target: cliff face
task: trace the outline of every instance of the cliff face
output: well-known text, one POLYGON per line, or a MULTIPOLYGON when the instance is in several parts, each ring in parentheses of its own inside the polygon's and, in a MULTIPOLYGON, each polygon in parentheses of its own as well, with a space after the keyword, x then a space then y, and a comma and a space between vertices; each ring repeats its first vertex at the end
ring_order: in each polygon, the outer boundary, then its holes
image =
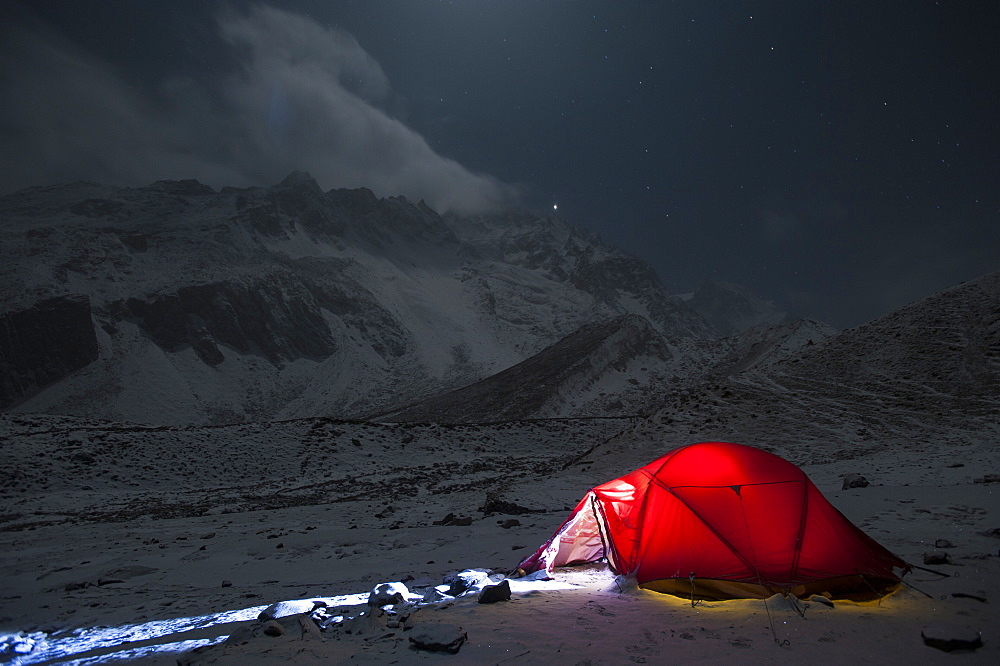
POLYGON ((0 407, 13 404, 60 380, 98 358, 99 348, 92 321, 89 299, 81 294, 43 300, 26 309, 0 314, 0 407))

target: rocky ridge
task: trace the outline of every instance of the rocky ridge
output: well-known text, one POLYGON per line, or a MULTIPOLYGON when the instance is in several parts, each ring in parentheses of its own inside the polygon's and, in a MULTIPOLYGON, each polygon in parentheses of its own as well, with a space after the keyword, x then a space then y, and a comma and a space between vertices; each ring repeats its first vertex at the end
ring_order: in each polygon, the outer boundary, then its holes
POLYGON ((322 191, 307 174, 295 173, 271 188, 213 189, 195 181, 161 181, 139 189, 82 183, 31 188, 0 198, 0 247, 8 260, 0 270, 7 340, 24 339, 29 313, 55 297, 88 304, 91 325, 46 345, 46 358, 32 358, 24 346, 5 341, 5 374, 23 376, 25 366, 51 368, 29 381, 7 382, 2 404, 8 409, 163 423, 215 423, 305 415, 354 416, 464 385, 512 366, 582 327, 629 314, 642 317, 667 340, 715 339, 715 330, 679 299, 665 292, 648 266, 559 219, 516 212, 476 218, 442 217, 423 203, 397 198, 379 199, 367 189, 322 191), (86 363, 64 360, 90 336, 86 363))

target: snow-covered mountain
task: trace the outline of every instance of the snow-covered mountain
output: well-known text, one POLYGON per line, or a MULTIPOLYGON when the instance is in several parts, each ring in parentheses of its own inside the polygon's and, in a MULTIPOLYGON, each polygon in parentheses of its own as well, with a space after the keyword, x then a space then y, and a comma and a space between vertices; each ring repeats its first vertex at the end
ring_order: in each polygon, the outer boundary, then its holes
POLYGON ((783 311, 773 302, 760 299, 744 286, 720 281, 704 281, 698 285, 695 291, 681 296, 687 305, 703 316, 707 320, 723 335, 734 335, 757 325, 766 323, 775 324, 789 321, 788 313, 783 311))
POLYGON ((144 188, 122 188, 83 183, 31 188, 0 198, 0 280, 1 406, 14 411, 56 413, 156 423, 211 423, 308 415, 351 417, 389 408, 478 380, 515 365, 582 327, 626 315, 641 316, 658 336, 673 341, 714 339, 719 335, 701 316, 664 291, 650 267, 559 219, 514 212, 473 219, 440 215, 425 205, 400 198, 378 199, 368 189, 322 191, 307 174, 295 173, 274 187, 215 190, 196 181, 161 181, 144 188))
POLYGON ((904 451, 918 444, 951 448, 959 458, 965 449, 997 441, 1000 429, 1000 273, 993 273, 937 293, 857 328, 835 333, 816 323, 802 322, 795 331, 786 327, 753 329, 722 342, 732 350, 711 372, 666 394, 659 410, 620 441, 627 442, 626 451, 612 441, 601 454, 615 460, 632 455, 639 461, 668 442, 682 442, 690 439, 736 441, 770 448, 779 447, 802 462, 850 458, 887 447, 904 451))

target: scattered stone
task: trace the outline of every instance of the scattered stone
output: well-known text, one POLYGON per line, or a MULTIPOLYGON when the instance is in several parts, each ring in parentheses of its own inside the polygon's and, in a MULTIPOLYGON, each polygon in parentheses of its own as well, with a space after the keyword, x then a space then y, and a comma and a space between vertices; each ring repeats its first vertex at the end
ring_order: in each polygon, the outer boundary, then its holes
POLYGON ((931 552, 923 554, 923 563, 930 565, 938 565, 951 564, 950 554, 946 553, 931 552))
MULTIPOLYGON (((45 638, 45 634, 41 632, 19 632, 16 634, 0 637, 0 655, 14 654, 15 655, 23 655, 28 654, 33 651, 37 644, 45 638)), ((8 660, 3 657, 2 661, 8 660)))
POLYGON ((370 593, 367 601, 367 605, 376 607, 380 607, 400 603, 406 600, 409 593, 408 587, 400 582, 391 582, 377 585, 370 593))
POLYGON ((389 617, 380 608, 373 608, 367 611, 346 619, 339 625, 345 634, 355 635, 382 636, 386 634, 389 617))
POLYGON ((941 538, 935 541, 935 548, 953 548, 954 544, 950 540, 941 538))
POLYGON ((466 633, 460 626, 448 624, 439 624, 421 623, 414 627, 409 636, 410 643, 414 649, 441 652, 458 653, 462 645, 468 638, 466 633))
POLYGON ((980 632, 964 627, 942 623, 937 623, 923 628, 921 634, 926 645, 948 652, 959 650, 975 650, 983 645, 980 632))
POLYGON ((498 521, 502 529, 509 529, 513 527, 520 526, 521 524, 519 520, 511 518, 503 521, 498 521))
POLYGON ((486 604, 509 600, 511 597, 511 592, 508 580, 504 580, 496 585, 490 585, 483 588, 478 600, 479 604, 486 604))
POLYGON ((870 485, 869 481, 862 475, 855 473, 849 473, 844 476, 842 489, 860 488, 867 487, 870 485))

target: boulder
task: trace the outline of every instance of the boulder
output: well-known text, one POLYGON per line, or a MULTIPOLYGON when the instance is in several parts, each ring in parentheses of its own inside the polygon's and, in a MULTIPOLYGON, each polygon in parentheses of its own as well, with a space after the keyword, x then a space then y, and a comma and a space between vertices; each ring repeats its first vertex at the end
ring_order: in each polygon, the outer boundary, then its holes
POLYGON ((469 590, 482 586, 488 582, 488 571, 471 569, 447 575, 444 580, 445 583, 451 585, 447 593, 452 596, 457 596, 469 590))
POLYGON ((367 602, 369 606, 379 607, 401 603, 407 599, 409 592, 408 588, 402 582, 391 582, 377 585, 370 593, 367 602))
POLYGON ((936 565, 951 564, 951 560, 948 553, 939 552, 931 552, 923 554, 923 564, 936 565))
POLYGON ((326 602, 319 599, 302 599, 277 602, 271 605, 259 613, 258 619, 263 622, 277 619, 288 616, 306 614, 311 613, 315 608, 325 606, 326 602))
POLYGON ((410 633, 409 638, 412 647, 416 649, 439 652, 457 653, 468 637, 466 632, 459 625, 422 623, 415 626, 410 633))
POLYGON ((958 650, 975 650, 983 645, 980 632, 965 627, 943 623, 937 623, 925 627, 920 631, 925 645, 947 652, 958 650))
POLYGON ((511 590, 508 580, 504 580, 496 585, 489 585, 483 588, 478 600, 480 604, 494 603, 500 601, 505 601, 511 599, 511 590))
POLYGON ((869 481, 862 475, 855 473, 849 473, 844 476, 843 481, 842 489, 861 488, 866 487, 870 485, 869 481))

